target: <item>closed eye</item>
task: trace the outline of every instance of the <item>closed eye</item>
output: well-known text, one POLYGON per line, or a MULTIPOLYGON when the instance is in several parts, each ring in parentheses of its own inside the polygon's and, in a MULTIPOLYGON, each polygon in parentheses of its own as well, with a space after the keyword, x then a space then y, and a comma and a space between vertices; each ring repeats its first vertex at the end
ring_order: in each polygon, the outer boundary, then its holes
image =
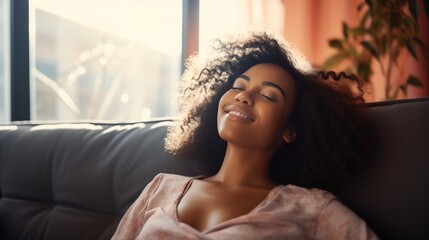
POLYGON ((243 91, 245 89, 242 87, 238 87, 234 86, 230 89, 235 90, 239 90, 243 91))
POLYGON ((275 99, 265 95, 261 94, 262 97, 270 101, 275 102, 275 99))

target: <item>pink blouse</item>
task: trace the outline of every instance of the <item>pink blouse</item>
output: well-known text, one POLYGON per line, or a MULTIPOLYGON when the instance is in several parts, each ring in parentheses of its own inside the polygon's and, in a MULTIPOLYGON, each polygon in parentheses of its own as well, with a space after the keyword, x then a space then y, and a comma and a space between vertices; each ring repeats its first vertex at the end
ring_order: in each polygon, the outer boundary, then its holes
POLYGON ((168 174, 158 174, 147 186, 139 197, 128 210, 122 219, 112 239, 216 239, 377 239, 376 235, 371 231, 363 220, 342 204, 329 192, 317 189, 308 189, 292 185, 281 185, 272 189, 265 199, 247 214, 228 220, 201 232, 184 223, 179 221, 176 210, 181 195, 191 178, 183 176, 168 174))

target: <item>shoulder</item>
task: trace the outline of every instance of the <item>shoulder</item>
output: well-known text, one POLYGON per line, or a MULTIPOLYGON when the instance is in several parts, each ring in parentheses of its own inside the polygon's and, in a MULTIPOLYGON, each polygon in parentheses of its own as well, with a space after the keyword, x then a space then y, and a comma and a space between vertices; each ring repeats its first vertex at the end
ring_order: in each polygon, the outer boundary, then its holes
POLYGON ((306 196, 325 197, 335 197, 333 194, 328 191, 316 188, 308 188, 302 187, 295 185, 290 184, 288 185, 281 185, 286 189, 288 189, 288 191, 292 192, 297 195, 302 196, 306 196))
POLYGON ((163 206, 174 200, 183 190, 186 184, 191 178, 189 177, 174 174, 158 173, 152 180, 145 188, 140 196, 136 201, 143 203, 148 206, 146 207, 149 209, 160 206, 163 206))
POLYGON ((178 184, 185 182, 187 182, 191 177, 181 175, 165 173, 159 173, 153 178, 152 182, 167 184, 175 183, 178 184))
POLYGON ((163 195, 170 194, 174 191, 181 189, 180 186, 184 186, 191 177, 182 176, 173 174, 159 173, 147 184, 142 192, 139 197, 137 201, 148 201, 148 199, 156 197, 162 197, 163 195))
POLYGON ((316 220, 317 224, 315 235, 315 239, 378 239, 376 235, 368 226, 365 221, 358 216, 354 211, 345 205, 333 194, 327 191, 315 188, 309 189, 292 185, 287 185, 283 191, 285 195, 288 194, 302 207, 304 207, 307 214, 312 213, 316 220))
POLYGON ((321 189, 313 188, 309 189, 301 187, 294 185, 285 185, 280 188, 279 192, 282 196, 290 201, 292 200, 298 202, 307 206, 307 207, 312 206, 317 207, 319 211, 321 210, 334 200, 337 199, 333 194, 327 191, 321 189))
POLYGON ((190 177, 180 175, 164 173, 158 173, 148 185, 147 187, 151 187, 155 191, 164 191, 168 189, 176 189, 181 186, 183 186, 192 178, 190 177))

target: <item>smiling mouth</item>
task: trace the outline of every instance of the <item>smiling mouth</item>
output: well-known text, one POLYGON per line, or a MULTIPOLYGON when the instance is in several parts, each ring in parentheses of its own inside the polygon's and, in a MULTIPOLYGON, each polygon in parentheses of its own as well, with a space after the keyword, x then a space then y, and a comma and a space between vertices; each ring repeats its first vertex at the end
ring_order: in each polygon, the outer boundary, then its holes
POLYGON ((230 111, 227 113, 244 119, 251 121, 255 121, 253 119, 246 115, 240 112, 236 111, 230 111))

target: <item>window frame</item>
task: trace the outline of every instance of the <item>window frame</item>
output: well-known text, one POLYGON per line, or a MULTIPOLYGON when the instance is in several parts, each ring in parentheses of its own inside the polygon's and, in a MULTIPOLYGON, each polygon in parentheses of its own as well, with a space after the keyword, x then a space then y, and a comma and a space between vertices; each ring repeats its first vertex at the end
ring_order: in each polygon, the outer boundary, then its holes
POLYGON ((10 99, 10 112, 11 121, 17 121, 30 120, 31 113, 30 106, 30 83, 29 34, 29 0, 15 0, 10 2, 10 99))
MULTIPOLYGON (((30 58, 30 41, 29 37, 30 28, 29 21, 30 17, 29 0, 14 0, 10 2, 10 93, 10 121, 31 121, 31 99, 30 58)), ((184 63, 187 58, 198 50, 198 42, 199 0, 182 0, 182 46, 181 67, 182 73, 184 70, 184 63)))

